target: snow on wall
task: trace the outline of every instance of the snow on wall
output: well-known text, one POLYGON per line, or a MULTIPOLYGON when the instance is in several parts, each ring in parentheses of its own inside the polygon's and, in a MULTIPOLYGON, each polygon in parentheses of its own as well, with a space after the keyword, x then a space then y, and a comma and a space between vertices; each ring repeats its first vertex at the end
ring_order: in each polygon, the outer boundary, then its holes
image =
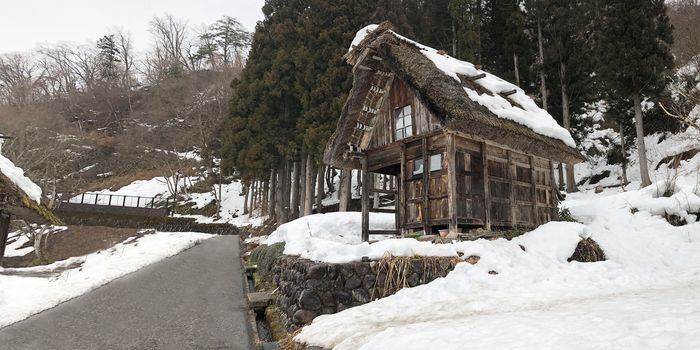
POLYGON ((0 156, 0 172, 4 175, 26 194, 31 199, 40 204, 42 195, 42 191, 40 187, 24 175, 24 170, 16 166, 13 162, 1 155, 0 156))

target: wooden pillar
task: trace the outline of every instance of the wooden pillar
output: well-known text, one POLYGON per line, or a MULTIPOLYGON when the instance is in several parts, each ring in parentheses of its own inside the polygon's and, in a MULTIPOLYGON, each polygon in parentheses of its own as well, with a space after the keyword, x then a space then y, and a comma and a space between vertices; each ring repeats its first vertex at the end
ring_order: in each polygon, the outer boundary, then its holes
POLYGON ((423 222, 424 234, 428 235, 432 233, 432 229, 430 224, 429 205, 429 184, 430 166, 429 164, 430 160, 430 156, 428 152, 428 142, 427 137, 422 139, 423 170, 423 199, 422 203, 423 213, 423 222))
POLYGON ((339 200, 339 212, 345 212, 349 210, 351 199, 351 185, 352 169, 340 169, 339 200))
POLYGON ((554 162, 550 160, 550 174, 551 180, 550 178, 551 190, 552 192, 547 204, 550 208, 551 214, 550 220, 558 220, 559 215, 557 194, 558 190, 554 180, 554 162))
POLYGON ((9 234, 9 227, 11 219, 9 213, 5 213, 0 211, 0 263, 4 255, 6 246, 6 242, 9 234))
POLYGON ((446 149, 448 182, 448 204, 449 226, 449 238, 457 238, 458 234, 457 209, 458 202, 457 201, 457 178, 456 155, 455 134, 450 133, 446 135, 447 137, 447 145, 446 149))
POLYGON ((516 171, 516 167, 513 162, 512 157, 512 152, 507 150, 507 156, 508 164, 507 162, 510 193, 509 199, 510 205, 510 216, 511 228, 516 228, 517 222, 517 217, 516 213, 517 207, 515 200, 515 180, 517 176, 516 171))
POLYGON ((299 196, 299 217, 304 216, 304 210, 306 194, 306 183, 307 165, 307 161, 306 156, 302 155, 300 170, 300 188, 298 196, 299 196))
POLYGON ((532 202, 533 212, 532 223, 535 227, 539 226, 538 216, 537 201, 537 187, 536 172, 535 157, 531 155, 529 158, 531 173, 531 186, 532 186, 531 190, 532 202))
POLYGON ((482 170, 484 193, 484 212, 485 216, 484 220, 484 229, 491 231, 490 197, 489 180, 488 163, 487 144, 482 142, 481 144, 482 164, 482 170))
POLYGON ((362 238, 363 242, 369 242, 369 208, 370 204, 369 191, 369 177, 367 160, 366 156, 361 157, 362 173, 362 238))
POLYGON ((400 155, 400 172, 399 177, 397 180, 397 194, 398 202, 396 207, 397 211, 397 222, 396 229, 399 234, 403 234, 403 228, 405 223, 408 216, 407 211, 406 186, 405 185, 407 177, 407 171, 406 167, 407 163, 406 156, 406 144, 401 142, 400 155))
POLYGON ((323 213, 323 205, 322 201, 325 195, 325 182, 324 178, 325 174, 325 166, 320 165, 318 169, 317 185, 316 202, 316 213, 323 213))

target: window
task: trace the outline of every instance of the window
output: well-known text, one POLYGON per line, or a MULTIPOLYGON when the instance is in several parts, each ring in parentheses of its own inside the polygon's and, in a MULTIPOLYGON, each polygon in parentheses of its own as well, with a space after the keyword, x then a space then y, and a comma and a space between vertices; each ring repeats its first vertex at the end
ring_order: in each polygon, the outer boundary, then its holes
POLYGON ((442 155, 440 152, 439 154, 435 154, 430 156, 430 170, 431 172, 435 171, 439 171, 442 170, 442 155))
MULTIPOLYGON (((437 153, 439 154, 434 154, 430 156, 429 161, 429 171, 431 172, 438 171, 442 170, 442 153, 437 153)), ((424 170, 424 163, 422 158, 418 158, 413 161, 412 177, 423 174, 424 170)))
POLYGON ((400 108, 395 109, 395 141, 399 141, 408 137, 413 136, 412 119, 412 110, 410 105, 400 108))
POLYGON ((415 159, 413 163, 413 168, 412 175, 414 176, 422 174, 424 170, 423 161, 423 159, 415 159))

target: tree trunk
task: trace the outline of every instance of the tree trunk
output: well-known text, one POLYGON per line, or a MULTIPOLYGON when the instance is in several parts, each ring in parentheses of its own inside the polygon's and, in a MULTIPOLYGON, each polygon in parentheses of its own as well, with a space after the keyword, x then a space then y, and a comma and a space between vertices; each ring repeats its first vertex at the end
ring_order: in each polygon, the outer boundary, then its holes
POLYGON ((518 57, 516 53, 513 54, 514 66, 514 70, 516 82, 516 86, 520 87, 520 77, 518 63, 518 57))
POLYGON ((262 199, 262 216, 264 216, 269 215, 270 209, 269 205, 270 181, 268 180, 263 182, 262 199))
POLYGON ((646 148, 644 140, 644 136, 643 117, 641 107, 641 98, 639 93, 634 94, 635 122, 635 126, 637 137, 637 146, 638 150, 641 181, 641 187, 646 187, 651 185, 651 181, 648 169, 648 162, 646 152, 646 148))
POLYGON ((317 185, 316 202, 316 213, 323 213, 323 206, 322 201, 325 196, 325 191, 324 193, 325 185, 324 177, 325 171, 325 166, 321 165, 318 169, 317 185))
POLYGON ((560 163, 558 167, 558 173, 559 187, 558 185, 559 191, 564 191, 565 187, 564 172, 564 164, 562 163, 560 163))
POLYGON ((454 18, 452 18, 451 26, 452 34, 452 56, 456 58, 458 58, 457 53, 457 34, 455 22, 454 18))
POLYGON ((250 209, 251 213, 255 213, 254 212, 257 208, 257 185, 258 181, 254 180, 252 185, 251 196, 251 202, 250 209))
POLYGON ((293 172, 291 188, 291 215, 290 219, 295 219, 299 217, 300 210, 299 206, 300 202, 300 192, 301 188, 300 184, 301 174, 300 176, 301 166, 300 162, 297 161, 293 163, 293 172))
POLYGON ((271 187, 269 203, 270 217, 271 221, 276 221, 277 218, 276 213, 277 201, 279 200, 277 196, 278 191, 277 190, 277 172, 275 168, 270 171, 270 189, 271 187))
POLYGON ((299 194, 300 216, 304 216, 305 210, 306 195, 307 193, 306 189, 307 187, 306 183, 307 175, 307 160, 305 155, 302 155, 301 167, 300 172, 300 190, 299 194))
POLYGON ((288 198, 285 201, 286 191, 287 185, 286 185, 288 177, 287 172, 287 163, 285 160, 279 167, 277 173, 277 185, 276 190, 279 195, 279 198, 277 198, 276 215, 276 222, 278 226, 287 222, 288 219, 286 207, 288 198))
POLYGON ((9 214, 0 211, 0 264, 5 252, 6 244, 9 232, 9 227, 11 219, 9 214))
POLYGON ((624 190, 624 187, 628 184, 627 173, 627 165, 626 146, 624 130, 623 123, 620 123, 620 135, 621 145, 622 165, 621 163, 622 171, 621 186, 624 190))
POLYGON ((351 186, 352 170, 340 169, 340 174, 339 202, 339 211, 344 212, 349 211, 350 207, 351 199, 351 186))
POLYGON ((336 173, 334 168, 329 166, 326 169, 325 177, 327 192, 329 193, 333 193, 336 191, 334 183, 334 178, 336 173))
POLYGON ((246 215, 250 213, 249 207, 250 189, 250 185, 244 183, 244 190, 245 194, 244 201, 244 210, 243 214, 246 215))
POLYGON ((316 175, 313 168, 313 164, 311 156, 307 156, 306 166, 305 189, 304 214, 306 216, 312 214, 312 210, 314 197, 314 179, 316 175))
MULTIPOLYGON (((566 130, 570 132, 571 126, 571 122, 569 102, 569 98, 567 90, 566 73, 566 66, 564 62, 560 60, 560 77, 561 83, 562 105, 562 109, 563 125, 566 130)), ((576 186, 574 170, 572 164, 566 164, 566 184, 567 192, 571 193, 579 191, 576 186)))
POLYGON ((548 106, 548 100, 544 70, 544 58, 543 41, 541 25, 541 21, 538 19, 537 23, 538 37, 539 58, 538 58, 540 66, 540 90, 542 101, 542 109, 547 110, 548 106))

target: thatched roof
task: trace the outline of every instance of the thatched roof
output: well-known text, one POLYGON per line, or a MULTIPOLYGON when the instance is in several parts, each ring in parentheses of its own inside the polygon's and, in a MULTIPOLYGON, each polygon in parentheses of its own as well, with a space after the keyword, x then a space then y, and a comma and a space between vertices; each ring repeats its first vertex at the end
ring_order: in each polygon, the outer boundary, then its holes
POLYGON ((324 161, 334 166, 345 168, 357 168, 357 162, 344 157, 350 145, 364 148, 357 140, 368 139, 367 135, 358 136, 358 132, 371 133, 372 127, 360 132, 356 129, 370 85, 377 74, 389 73, 402 80, 408 87, 439 120, 444 130, 459 132, 480 140, 496 143, 505 147, 557 161, 577 163, 584 160, 567 131, 561 128, 547 112, 542 110, 519 88, 479 69, 466 62, 459 61, 438 51, 408 40, 392 31, 388 22, 359 34, 345 58, 353 67, 354 86, 343 109, 337 128, 326 149, 324 161), (457 66, 466 74, 451 74, 450 64, 457 66), (487 79, 472 80, 483 74, 487 79))
POLYGON ((13 181, 0 170, 0 210, 11 214, 14 219, 22 219, 30 223, 47 224, 61 224, 61 220, 49 209, 42 203, 33 199, 26 193, 13 181))

